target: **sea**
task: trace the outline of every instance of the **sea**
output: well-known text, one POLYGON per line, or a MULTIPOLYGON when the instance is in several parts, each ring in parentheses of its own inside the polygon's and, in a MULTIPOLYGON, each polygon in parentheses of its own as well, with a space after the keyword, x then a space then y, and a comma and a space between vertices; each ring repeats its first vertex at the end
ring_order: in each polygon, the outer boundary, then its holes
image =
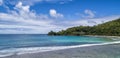
POLYGON ((116 41, 115 38, 113 39, 114 38, 102 37, 86 36, 49 36, 45 34, 0 34, 0 57, 4 57, 14 55, 19 55, 29 53, 34 53, 41 52, 52 51, 57 50, 70 48, 78 45, 80 45, 78 46, 83 45, 97 44, 111 42, 116 41))

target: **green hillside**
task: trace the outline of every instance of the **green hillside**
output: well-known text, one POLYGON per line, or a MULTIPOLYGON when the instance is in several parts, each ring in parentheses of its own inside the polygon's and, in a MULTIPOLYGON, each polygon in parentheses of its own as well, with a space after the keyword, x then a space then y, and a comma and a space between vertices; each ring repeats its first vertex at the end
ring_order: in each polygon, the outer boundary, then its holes
POLYGON ((95 26, 89 27, 91 26, 80 26, 69 28, 68 29, 57 32, 52 32, 54 31, 49 32, 48 35, 78 35, 76 36, 83 35, 101 35, 114 36, 120 36, 120 18, 118 19, 111 21, 101 24, 95 26))

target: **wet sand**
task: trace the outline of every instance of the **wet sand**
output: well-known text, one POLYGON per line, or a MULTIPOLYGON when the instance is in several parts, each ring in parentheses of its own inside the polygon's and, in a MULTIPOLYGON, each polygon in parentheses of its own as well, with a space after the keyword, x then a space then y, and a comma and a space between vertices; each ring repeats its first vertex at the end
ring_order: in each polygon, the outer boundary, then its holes
POLYGON ((94 46, 83 47, 77 48, 66 49, 64 50, 53 51, 38 53, 25 54, 21 55, 16 55, 5 57, 2 58, 120 58, 120 44, 110 44, 112 45, 108 45, 94 46))

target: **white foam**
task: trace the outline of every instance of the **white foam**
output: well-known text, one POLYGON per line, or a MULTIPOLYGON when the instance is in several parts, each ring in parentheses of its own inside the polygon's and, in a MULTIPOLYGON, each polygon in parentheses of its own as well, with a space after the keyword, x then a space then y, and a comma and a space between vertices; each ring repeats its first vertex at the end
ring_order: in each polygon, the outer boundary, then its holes
POLYGON ((0 54, 0 57, 5 57, 14 55, 11 53, 7 53, 9 54, 0 54))
POLYGON ((102 45, 115 44, 120 43, 120 41, 116 41, 114 42, 103 43, 97 44, 85 44, 81 45, 69 46, 63 46, 49 47, 37 47, 23 48, 15 48, 11 49, 3 50, 0 51, 0 57, 4 57, 14 55, 18 55, 32 53, 37 53, 51 51, 59 50, 73 48, 84 47, 95 46, 102 45))

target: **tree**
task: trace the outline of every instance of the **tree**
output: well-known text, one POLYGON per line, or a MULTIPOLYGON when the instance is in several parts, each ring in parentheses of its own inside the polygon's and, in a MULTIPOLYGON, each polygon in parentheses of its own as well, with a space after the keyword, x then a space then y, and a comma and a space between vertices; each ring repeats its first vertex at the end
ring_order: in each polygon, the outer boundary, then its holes
POLYGON ((57 32, 52 32, 54 31, 49 32, 48 35, 78 35, 76 36, 81 35, 105 35, 116 36, 120 36, 120 18, 112 21, 111 21, 101 24, 94 26, 80 26, 69 28, 68 29, 57 32))
POLYGON ((56 32, 51 31, 47 34, 50 35, 57 35, 56 32))

